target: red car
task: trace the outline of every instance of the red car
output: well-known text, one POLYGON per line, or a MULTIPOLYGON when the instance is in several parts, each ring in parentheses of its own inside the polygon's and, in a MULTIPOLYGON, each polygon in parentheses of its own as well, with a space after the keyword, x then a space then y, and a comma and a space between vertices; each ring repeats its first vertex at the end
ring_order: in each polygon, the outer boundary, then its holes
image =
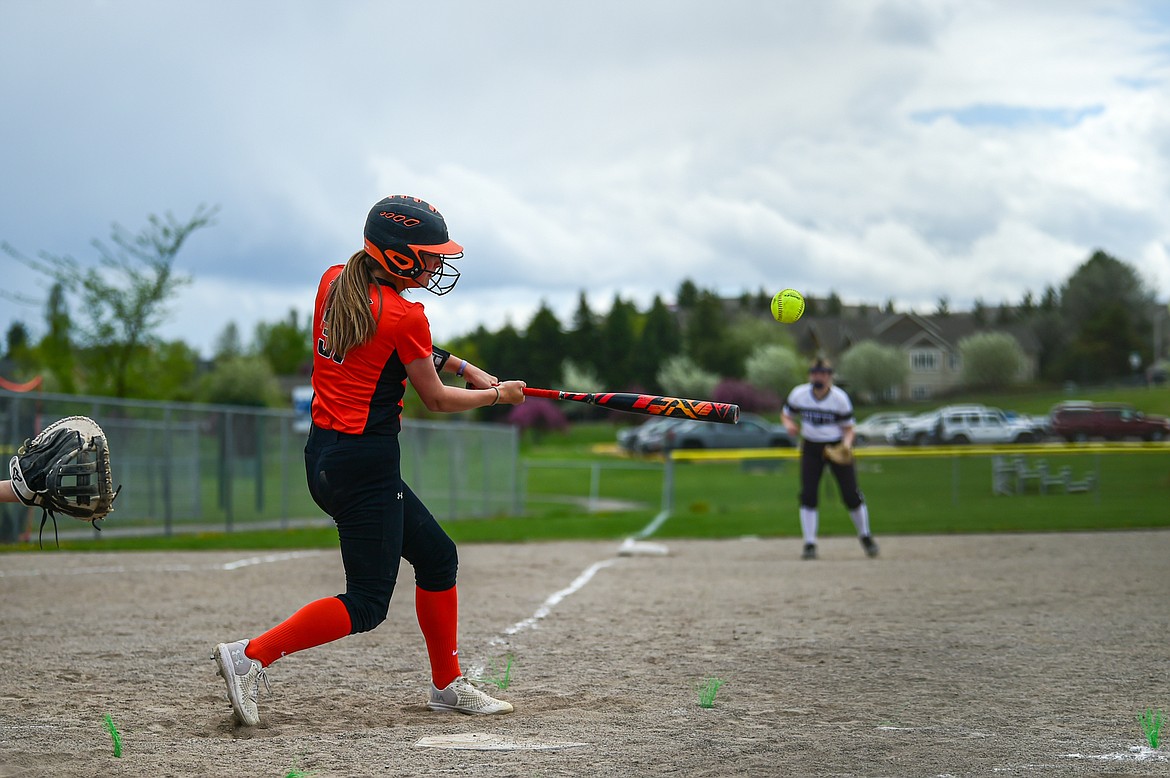
POLYGON ((1170 420, 1163 416, 1147 415, 1129 405, 1117 403, 1068 402, 1059 404, 1052 409, 1050 426, 1052 434, 1071 442, 1099 438, 1114 440, 1136 438, 1148 441, 1160 441, 1170 439, 1170 420))

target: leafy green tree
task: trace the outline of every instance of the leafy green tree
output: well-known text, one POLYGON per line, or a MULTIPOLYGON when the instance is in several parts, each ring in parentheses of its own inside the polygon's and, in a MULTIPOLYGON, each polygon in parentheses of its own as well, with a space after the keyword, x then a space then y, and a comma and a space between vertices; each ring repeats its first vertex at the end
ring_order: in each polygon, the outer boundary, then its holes
POLYGON ((783 397, 799 382, 802 374, 801 358, 791 346, 778 343, 766 343, 753 350, 745 362, 745 380, 757 388, 774 392, 783 397))
POLYGON ((962 381, 968 387, 984 390, 1006 388, 1018 383, 1025 359, 1022 349, 1014 337, 1002 332, 975 333, 959 341, 958 347, 962 363, 962 381))
MULTIPOLYGON (((556 385, 569 391, 592 392, 598 392, 606 389, 604 382, 594 370, 587 366, 579 365, 571 360, 565 360, 562 364, 562 372, 559 380, 556 385)), ((598 409, 582 403, 564 403, 563 413, 568 417, 578 419, 596 416, 598 409)))
POLYGON ((858 398, 874 402, 880 401, 889 391, 898 387, 905 381, 909 371, 909 366, 905 355, 897 348, 880 344, 870 339, 858 343, 846 351, 842 356, 840 362, 840 372, 843 380, 847 380, 851 390, 858 398))
POLYGON ((212 371, 204 377, 199 398, 206 402, 221 404, 264 407, 284 404, 279 385, 270 365, 266 361, 246 356, 235 356, 219 360, 212 371))
POLYGON ((165 305, 190 278, 174 272, 174 262, 181 248, 194 232, 211 224, 216 210, 201 206, 189 220, 181 222, 169 213, 163 218, 150 214, 147 226, 135 235, 114 223, 109 245, 96 239, 91 243, 98 253, 98 265, 84 267, 73 258, 41 252, 36 259, 26 257, 5 242, 2 247, 10 255, 60 284, 68 294, 79 300, 89 315, 88 323, 79 326, 86 391, 127 397, 137 388, 130 385, 129 379, 135 359, 149 359, 150 351, 146 346, 155 339, 155 332, 165 319, 165 305))
POLYGON ((664 392, 670 395, 698 399, 710 397, 719 383, 721 377, 703 369, 688 356, 680 354, 669 358, 662 364, 657 377, 658 382, 662 387, 664 392))
POLYGON ((699 295, 699 290, 695 283, 689 279, 684 279, 681 283, 677 292, 677 304, 679 308, 684 310, 692 308, 698 303, 699 295))
POLYGON ((269 363, 276 375, 281 376, 297 375, 311 365, 313 353, 311 343, 311 317, 306 316, 302 324, 296 309, 291 309, 285 319, 274 323, 260 322, 256 327, 254 342, 255 352, 269 363))
POLYGON ((937 302, 936 315, 942 317, 948 316, 950 312, 950 305, 949 298, 945 295, 939 297, 937 302))
POLYGON ((143 399, 181 401, 197 401, 199 397, 199 382, 197 377, 200 354, 193 348, 181 340, 161 342, 153 342, 148 346, 150 358, 133 361, 130 384, 138 388, 134 396, 143 399))
POLYGON ((600 376, 589 367, 580 365, 570 360, 565 360, 562 364, 562 370, 558 385, 569 391, 592 392, 602 391, 606 388, 600 376))

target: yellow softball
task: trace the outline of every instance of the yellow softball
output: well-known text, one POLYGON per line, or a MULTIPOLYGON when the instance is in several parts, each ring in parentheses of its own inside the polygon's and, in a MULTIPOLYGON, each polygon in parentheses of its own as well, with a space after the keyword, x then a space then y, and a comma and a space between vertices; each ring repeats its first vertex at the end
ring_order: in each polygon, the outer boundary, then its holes
POLYGON ((790 324, 800 319, 805 309, 805 301, 803 297, 798 291, 789 288, 781 291, 772 298, 771 305, 771 313, 776 320, 786 324, 790 324))

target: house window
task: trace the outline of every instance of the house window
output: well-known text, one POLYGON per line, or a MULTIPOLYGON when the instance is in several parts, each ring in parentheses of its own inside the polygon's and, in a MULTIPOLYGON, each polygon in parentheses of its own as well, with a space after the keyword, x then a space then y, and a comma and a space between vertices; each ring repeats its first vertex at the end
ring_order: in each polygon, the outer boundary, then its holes
POLYGON ((956 353, 951 353, 948 358, 949 369, 953 372, 959 372, 961 368, 961 356, 956 353))
POLYGON ((911 398, 917 400, 927 399, 929 396, 928 388, 924 386, 913 386, 911 389, 911 398))
POLYGON ((937 371, 939 366, 939 356, 937 350, 912 350, 910 353, 910 364, 912 370, 918 372, 937 371))

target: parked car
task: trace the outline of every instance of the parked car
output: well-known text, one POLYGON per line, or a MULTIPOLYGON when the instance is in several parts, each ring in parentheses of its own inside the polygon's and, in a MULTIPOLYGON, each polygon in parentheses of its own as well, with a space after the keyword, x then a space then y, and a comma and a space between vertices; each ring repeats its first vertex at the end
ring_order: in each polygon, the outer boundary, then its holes
POLYGON ((895 445, 911 445, 922 446, 937 442, 936 437, 940 412, 935 410, 913 416, 900 422, 888 436, 889 442, 895 445))
POLYGON ((901 423, 911 418, 912 414, 904 412, 879 412, 869 416, 855 425, 855 444, 860 445, 888 443, 890 435, 896 430, 901 423))
POLYGON ((1170 420, 1163 416, 1145 414, 1129 405, 1120 403, 1099 403, 1080 401, 1071 401, 1055 405, 1050 414, 1051 433, 1070 442, 1099 438, 1114 440, 1134 438, 1150 441, 1160 441, 1170 439, 1170 420))
POLYGON ((622 449, 630 453, 646 453, 646 442, 668 425, 680 423, 685 420, 668 417, 654 417, 636 426, 624 428, 617 433, 617 445, 622 449))
POLYGON ((779 447, 791 447, 796 444, 781 424, 774 424, 755 414, 743 413, 737 425, 688 420, 670 420, 676 423, 663 425, 650 431, 638 441, 641 453, 660 452, 666 448, 679 449, 725 449, 779 447))
POLYGON ((980 405, 951 405, 914 418, 901 424, 893 436, 893 443, 908 445, 924 445, 931 443, 962 445, 975 443, 984 444, 1031 443, 1044 437, 1030 417, 1009 417, 1003 410, 980 405))

